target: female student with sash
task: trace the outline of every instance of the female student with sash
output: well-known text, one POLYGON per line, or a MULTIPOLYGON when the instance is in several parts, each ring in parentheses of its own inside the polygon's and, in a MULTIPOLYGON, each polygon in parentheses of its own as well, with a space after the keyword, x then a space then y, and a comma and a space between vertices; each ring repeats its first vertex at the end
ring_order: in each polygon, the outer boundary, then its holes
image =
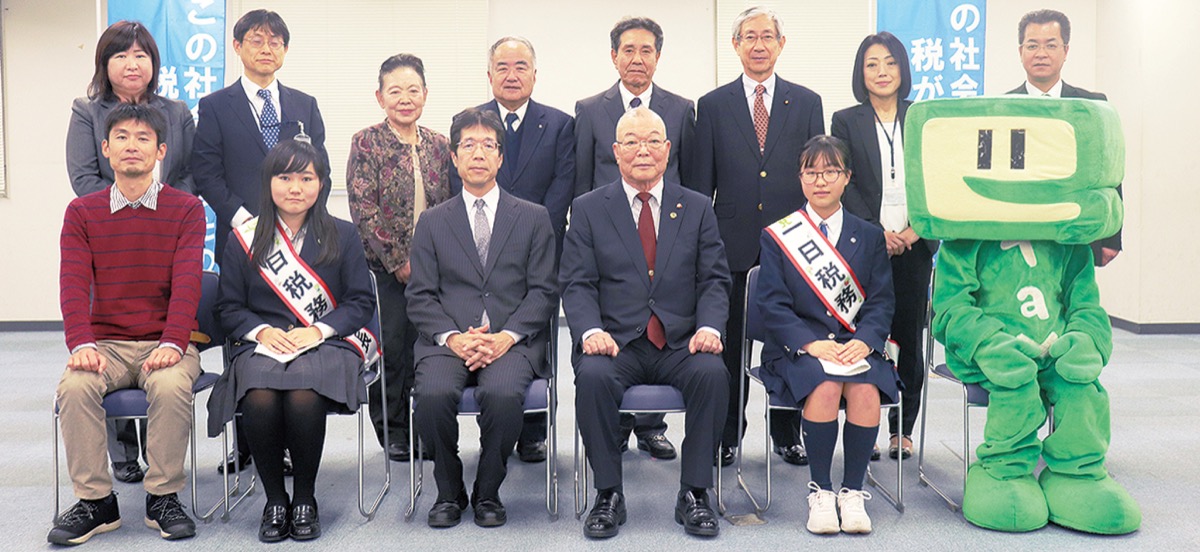
POLYGON ((851 175, 849 151, 843 141, 823 134, 808 140, 800 157, 800 180, 807 202, 804 207, 763 230, 757 301, 767 333, 764 346, 762 379, 769 390, 802 409, 802 428, 810 463, 808 530, 814 533, 869 533, 872 527, 863 503, 871 496, 861 488, 878 431, 881 397, 893 402, 898 394, 898 381, 894 366, 883 356, 894 307, 891 273, 883 231, 842 209, 841 199, 851 175), (846 421, 842 428, 845 468, 840 492, 835 495, 830 470, 838 433, 839 404, 845 400, 846 421))
POLYGON ((321 535, 314 488, 324 442, 327 412, 353 413, 368 397, 361 375, 364 359, 377 355, 376 340, 363 329, 374 315, 374 296, 359 236, 353 224, 332 217, 321 200, 321 175, 327 172, 318 149, 300 139, 280 141, 263 162, 261 215, 234 229, 223 256, 218 309, 221 324, 233 340, 231 365, 214 388, 209 401, 209 434, 215 436, 240 408, 251 453, 267 498, 258 539, 269 543, 289 538, 308 541, 321 535), (290 450, 294 466, 293 494, 290 498, 285 487, 282 461, 284 448, 290 450))
POLYGON ((911 457, 913 445, 911 437, 920 406, 923 378, 922 335, 933 257, 939 242, 921 239, 908 222, 905 185, 903 128, 906 111, 912 102, 905 99, 911 91, 911 74, 903 42, 890 33, 883 32, 865 37, 859 47, 852 75, 852 90, 859 104, 836 112, 832 118, 831 134, 845 141, 851 153, 853 171, 843 202, 848 212, 883 230, 891 267, 896 306, 890 333, 900 350, 897 366, 904 390, 901 395, 903 418, 894 407, 888 412, 889 457, 911 457))

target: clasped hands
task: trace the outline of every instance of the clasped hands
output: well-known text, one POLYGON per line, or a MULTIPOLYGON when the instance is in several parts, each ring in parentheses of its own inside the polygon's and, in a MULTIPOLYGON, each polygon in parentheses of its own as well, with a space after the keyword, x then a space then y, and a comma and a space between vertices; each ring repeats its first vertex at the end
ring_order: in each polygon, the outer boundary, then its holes
MULTIPOLYGON (((81 349, 72 354, 69 359, 67 365, 68 369, 103 373, 107 366, 107 358, 99 352, 97 348, 88 346, 81 349)), ((181 359, 179 352, 170 347, 158 347, 152 351, 142 365, 142 370, 148 372, 172 366, 178 363, 181 359)))
POLYGON ((280 328, 270 327, 262 329, 255 337, 256 341, 275 353, 280 354, 292 354, 324 338, 320 329, 314 326, 294 328, 286 331, 280 328))
POLYGON ((514 338, 506 332, 489 333, 490 325, 477 328, 471 326, 466 333, 455 333, 446 338, 446 344, 456 356, 464 360, 464 364, 471 372, 484 368, 505 354, 515 342, 514 338))
MULTIPOLYGON (((619 352, 619 348, 609 333, 604 331, 597 331, 584 340, 582 347, 583 353, 589 355, 605 355, 615 357, 619 352)), ((699 352, 703 353, 720 354, 723 350, 723 345, 719 336, 710 331, 698 330, 689 341, 689 353, 694 354, 699 352)))
POLYGON ((822 340, 810 342, 803 347, 804 352, 817 358, 843 365, 851 365, 859 362, 865 358, 871 353, 871 348, 861 340, 851 339, 842 345, 832 340, 822 340))
POLYGON ((910 227, 900 232, 884 231, 886 246, 889 257, 897 256, 911 249, 912 245, 920 238, 910 227))

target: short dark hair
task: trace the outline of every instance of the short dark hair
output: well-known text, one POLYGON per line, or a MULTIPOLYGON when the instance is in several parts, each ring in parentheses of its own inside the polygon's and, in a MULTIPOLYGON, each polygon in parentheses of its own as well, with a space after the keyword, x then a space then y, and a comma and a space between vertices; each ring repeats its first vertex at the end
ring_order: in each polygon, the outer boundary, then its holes
MULTIPOLYGON (((272 178, 277 175, 302 171, 311 164, 322 186, 326 185, 322 175, 328 171, 325 160, 317 148, 307 141, 289 139, 280 141, 270 151, 262 162, 259 215, 259 223, 256 227, 251 245, 252 266, 264 266, 272 247, 278 210, 274 202, 271 190, 272 178)), ((319 247, 318 256, 314 264, 319 265, 335 262, 339 257, 337 225, 327 209, 326 194, 320 193, 317 200, 309 210, 305 223, 308 227, 307 239, 315 240, 319 247)))
POLYGON ((651 19, 644 17, 625 17, 616 23, 616 24, 610 32, 610 40, 613 52, 618 51, 621 37, 624 33, 631 30, 640 29, 651 32, 655 38, 655 50, 661 53, 663 45, 663 32, 661 26, 651 19))
POLYGON ((851 164, 851 156, 849 148, 843 140, 830 135, 818 135, 809 139, 805 144, 799 158, 799 165, 801 170, 811 167, 821 160, 831 164, 838 165, 843 169, 848 169, 851 164))
POLYGON ((417 73, 422 82, 422 86, 426 86, 423 61, 418 57, 412 54, 404 53, 399 53, 388 58, 381 64, 378 77, 379 86, 379 90, 383 91, 383 80, 386 75, 398 69, 406 67, 411 69, 417 73))
POLYGON ((890 32, 884 31, 877 34, 868 35, 861 43, 856 54, 852 76, 852 89, 855 99, 861 103, 866 103, 869 97, 863 73, 866 51, 873 45, 879 44, 884 46, 900 66, 900 83, 897 93, 899 99, 905 98, 910 94, 912 81, 910 65, 907 52, 902 42, 890 32))
POLYGON ((149 126, 156 133, 156 145, 165 144, 167 123, 167 119, 158 109, 145 104, 133 104, 121 102, 107 116, 105 122, 105 140, 109 136, 114 126, 122 122, 130 120, 141 122, 149 126))
POLYGON ((1067 16, 1063 13, 1055 10, 1047 9, 1042 9, 1026 13, 1020 20, 1018 25, 1019 39, 1019 44, 1023 44, 1025 37, 1025 32, 1028 25, 1033 24, 1045 24, 1055 22, 1059 23, 1063 42, 1065 44, 1069 44, 1070 40, 1070 22, 1067 16))
POLYGON ((495 133, 499 152, 503 155, 505 130, 496 112, 489 110, 474 108, 467 108, 453 117, 450 129, 450 146, 452 151, 457 151, 463 130, 470 127, 481 126, 491 130, 495 133))
POLYGON ((136 44, 151 57, 152 65, 152 74, 145 93, 154 94, 157 88, 160 65, 159 51, 152 35, 144 25, 137 21, 122 20, 111 25, 102 33, 97 43, 94 59, 95 69, 88 90, 88 98, 95 99, 116 100, 108 74, 108 62, 114 55, 127 50, 136 44))
POLYGON ((246 34, 253 29, 263 28, 282 38, 284 47, 288 47, 290 40, 290 33, 286 24, 278 13, 263 9, 257 9, 246 13, 236 22, 233 28, 233 38, 239 43, 243 42, 246 34))

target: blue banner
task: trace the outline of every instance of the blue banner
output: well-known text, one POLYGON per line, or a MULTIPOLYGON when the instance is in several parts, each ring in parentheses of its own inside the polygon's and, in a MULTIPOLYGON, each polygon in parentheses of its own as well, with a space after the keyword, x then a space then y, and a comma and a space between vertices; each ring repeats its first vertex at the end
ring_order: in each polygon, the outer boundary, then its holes
POLYGON ((908 50, 912 77, 912 91, 908 99, 916 101, 941 97, 970 97, 984 94, 984 72, 986 0, 879 0, 877 11, 877 30, 890 32, 898 37, 908 50))
MULTIPOLYGON (((225 44, 225 2, 216 0, 108 0, 108 25, 123 20, 139 21, 152 33, 158 46, 160 55, 160 67, 157 93, 166 98, 185 101, 195 118, 199 99, 224 86, 225 44)), ((204 263, 204 270, 217 270, 217 264, 213 251, 215 247, 215 214, 206 203, 205 208, 207 218, 204 263)))

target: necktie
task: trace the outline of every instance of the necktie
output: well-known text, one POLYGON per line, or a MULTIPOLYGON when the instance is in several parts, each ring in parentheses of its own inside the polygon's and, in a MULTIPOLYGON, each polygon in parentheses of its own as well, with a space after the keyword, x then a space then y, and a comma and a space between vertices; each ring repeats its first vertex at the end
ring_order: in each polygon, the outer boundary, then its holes
MULTIPOLYGON (((636 196, 642 203, 638 221, 638 232, 649 271, 649 277, 653 280, 654 274, 656 251, 656 236, 654 228, 653 216, 649 202, 651 195, 647 192, 641 192, 636 196)), ((659 349, 662 349, 666 344, 665 330, 659 318, 652 312, 646 328, 647 339, 659 349)))
POLYGON ((828 225, 826 222, 822 221, 819 225, 819 229, 822 234, 823 235, 827 237, 828 235, 828 225))
MULTIPOLYGON (((476 248, 479 255, 481 264, 486 266, 490 237, 490 230, 484 209, 486 202, 481 198, 475 200, 474 205, 475 209, 474 218, 474 231, 476 248)), ((481 319, 481 327, 489 325, 490 321, 485 307, 481 319)))
POLYGON ((753 122, 761 154, 764 149, 769 122, 769 116, 765 106, 764 100, 765 86, 760 84, 755 87, 755 97, 753 113, 753 122))
POLYGON ((630 109, 634 109, 639 107, 642 105, 642 101, 639 97, 635 97, 631 100, 629 105, 630 109))
POLYGON ((264 89, 257 91, 257 95, 264 100, 264 106, 261 113, 260 122, 260 126, 263 140, 268 150, 272 149, 277 143, 279 138, 279 122, 277 114, 271 100, 271 91, 264 89))
POLYGON ((517 114, 510 112, 505 116, 506 130, 506 135, 504 147, 504 154, 510 168, 515 168, 520 152, 520 145, 515 124, 519 119, 517 114))

